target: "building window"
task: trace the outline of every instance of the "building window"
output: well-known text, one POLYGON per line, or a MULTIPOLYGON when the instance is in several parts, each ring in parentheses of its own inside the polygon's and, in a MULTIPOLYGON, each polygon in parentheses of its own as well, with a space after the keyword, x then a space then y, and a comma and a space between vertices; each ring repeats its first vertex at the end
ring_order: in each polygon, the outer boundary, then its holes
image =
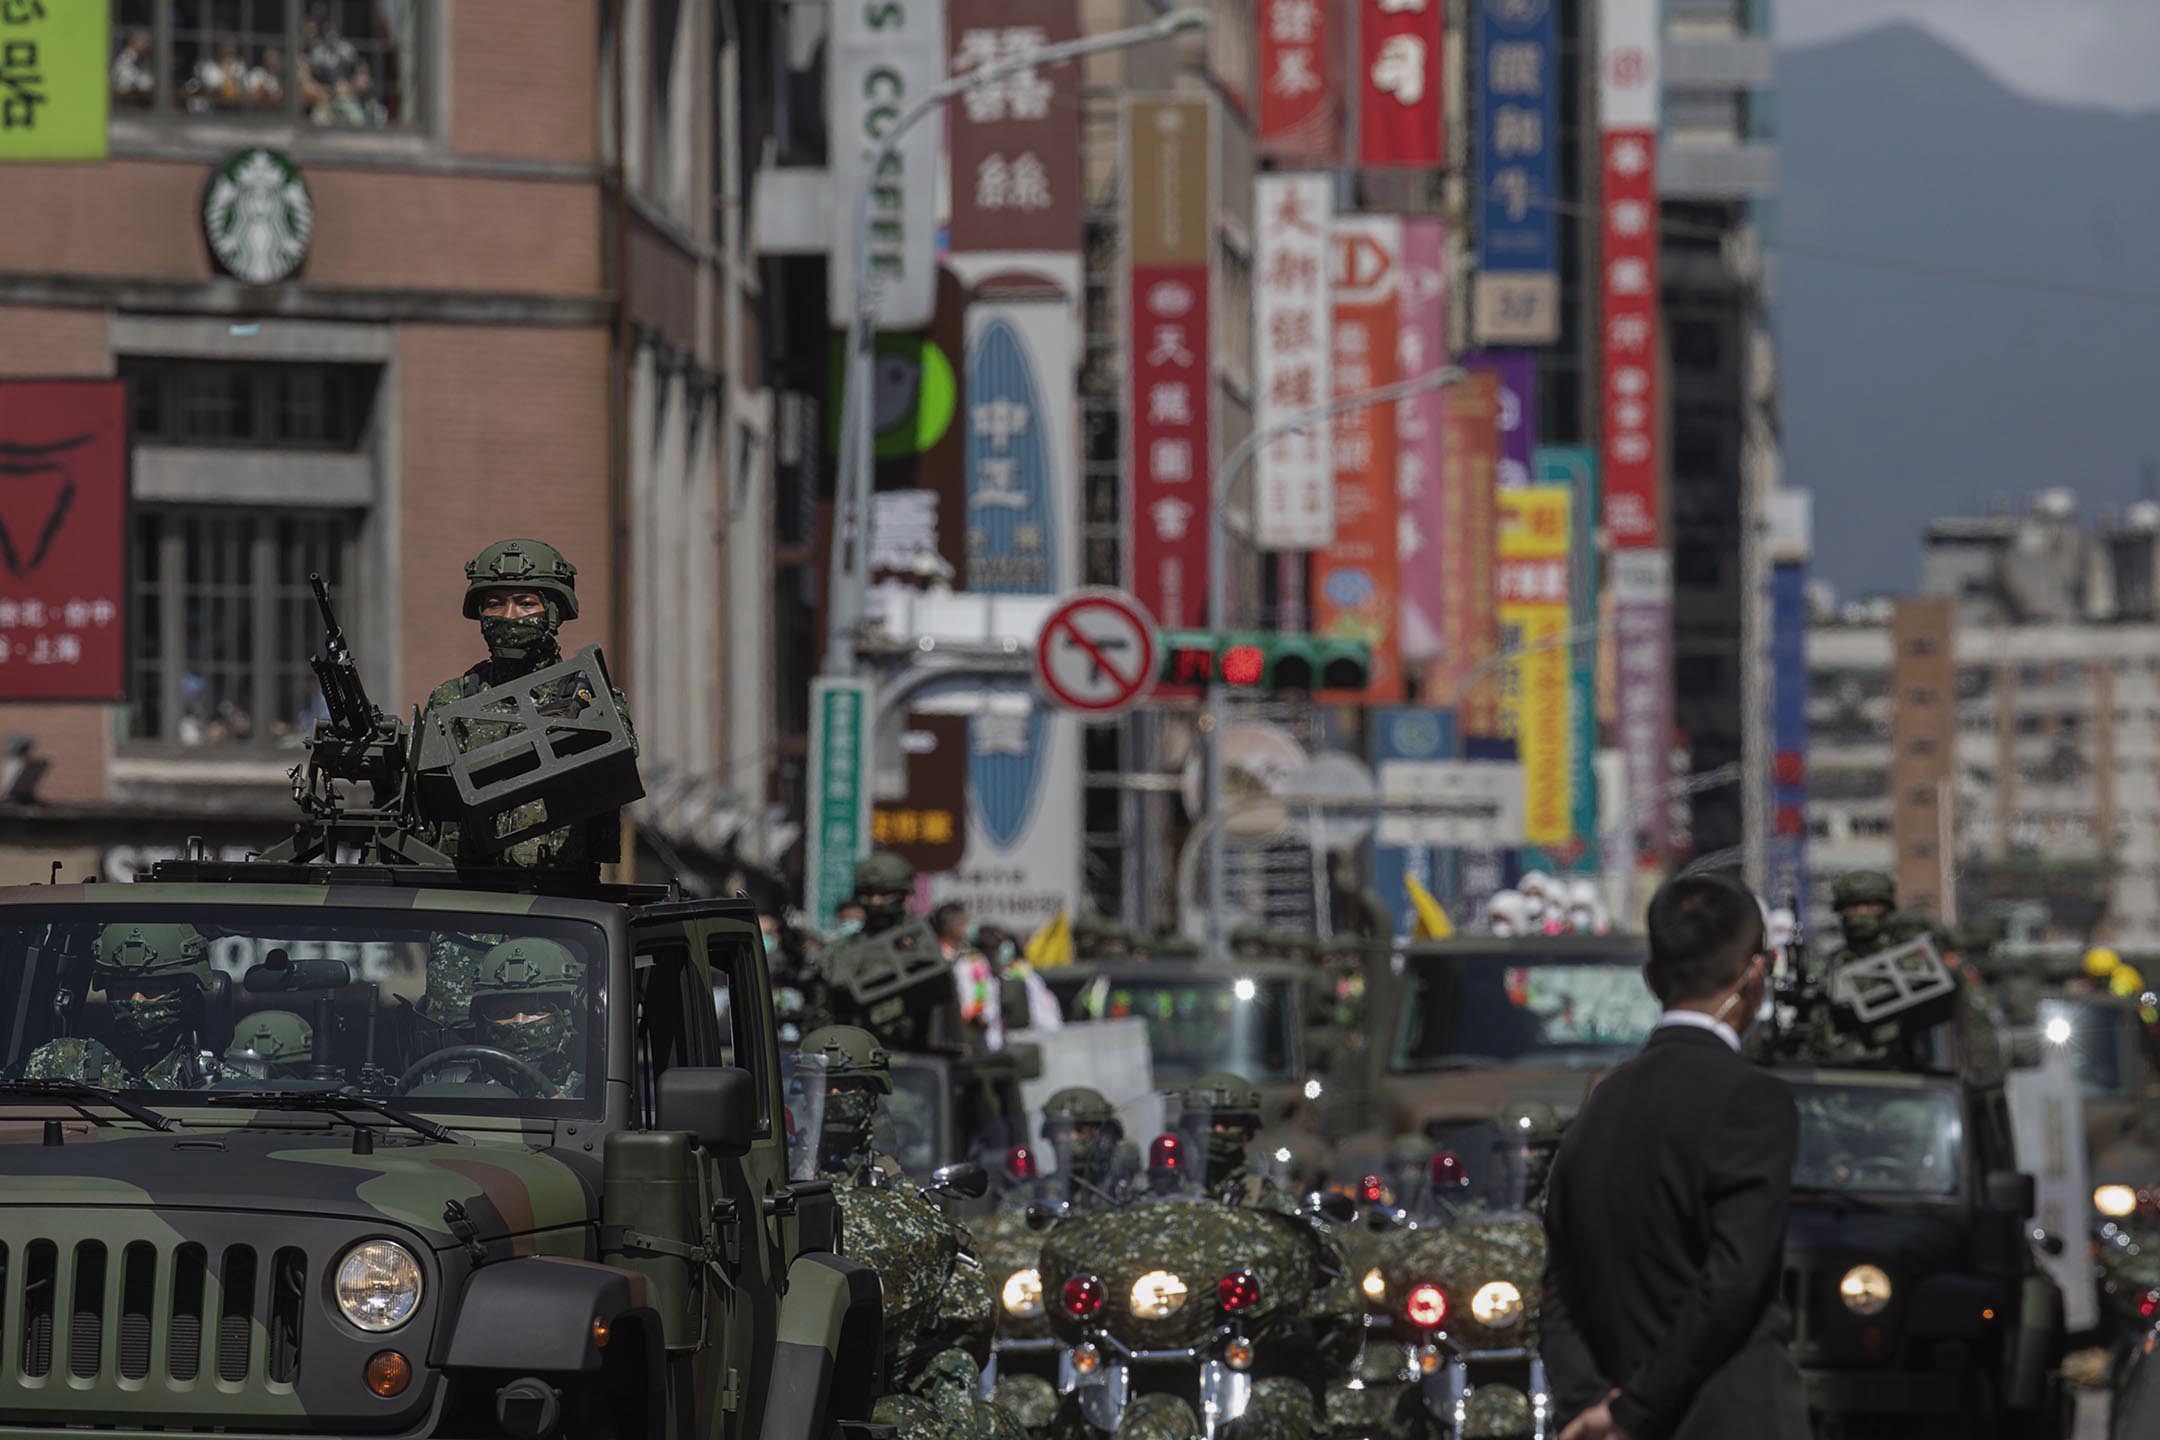
POLYGON ((321 624, 308 581, 319 572, 338 593, 345 615, 359 612, 348 589, 359 517, 339 511, 265 512, 238 507, 141 507, 135 512, 131 628, 133 698, 128 735, 135 742, 209 748, 273 750, 294 748, 325 712, 309 661, 320 640, 321 624))
POLYGON ((131 358, 120 361, 120 376, 129 381, 135 442, 157 445, 304 449, 353 452, 364 440, 381 372, 371 365, 289 364, 131 358))
POLYGON ((332 128, 385 130, 411 127, 417 114, 419 34, 424 14, 423 0, 113 0, 110 84, 116 110, 190 117, 256 118, 332 128))

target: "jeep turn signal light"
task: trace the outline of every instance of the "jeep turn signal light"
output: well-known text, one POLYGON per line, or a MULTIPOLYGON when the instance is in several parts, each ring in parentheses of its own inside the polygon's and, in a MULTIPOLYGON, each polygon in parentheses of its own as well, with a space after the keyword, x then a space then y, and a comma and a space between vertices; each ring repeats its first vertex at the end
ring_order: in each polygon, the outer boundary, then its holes
POLYGON ((609 1342, 611 1335, 610 1322, 603 1316, 594 1316, 591 1323, 591 1338, 595 1349, 605 1349, 609 1342))
POLYGON ((384 1350, 373 1355, 365 1365, 364 1378, 368 1389, 376 1396, 387 1399, 396 1397, 406 1390, 412 1378, 410 1361, 401 1353, 394 1350, 384 1350))

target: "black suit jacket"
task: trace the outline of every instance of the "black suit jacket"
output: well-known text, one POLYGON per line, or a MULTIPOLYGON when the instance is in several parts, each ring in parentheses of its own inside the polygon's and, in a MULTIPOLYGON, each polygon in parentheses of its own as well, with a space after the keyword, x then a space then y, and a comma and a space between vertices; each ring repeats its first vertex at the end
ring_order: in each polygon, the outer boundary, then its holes
POLYGON ((1598 1082, 1564 1137, 1553 1164, 1546 1209, 1549 1261, 1543 1296, 1542 1347, 1563 1424, 1619 1386, 1614 1419, 1635 1440, 1788 1440, 1807 1440, 1805 1394, 1790 1350, 1791 1320, 1779 1296, 1787 1202, 1797 1134, 1797 1109, 1786 1085, 1733 1052, 1715 1032, 1672 1025, 1655 1032, 1641 1052, 1598 1082))

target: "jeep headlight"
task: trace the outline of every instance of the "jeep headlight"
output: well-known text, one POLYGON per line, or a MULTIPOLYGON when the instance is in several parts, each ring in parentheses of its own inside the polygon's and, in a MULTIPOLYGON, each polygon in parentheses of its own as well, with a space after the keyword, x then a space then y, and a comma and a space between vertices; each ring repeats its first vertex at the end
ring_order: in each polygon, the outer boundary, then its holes
POLYGON ((362 1330, 374 1333, 389 1332, 407 1323, 418 1309, 423 1283, 421 1268, 411 1251, 391 1240, 371 1240, 353 1247, 340 1262, 335 1273, 334 1290, 339 1308, 347 1320, 362 1330))
POLYGON ((1491 1329, 1502 1330, 1512 1327, 1521 1320, 1524 1308, 1522 1296, 1516 1284, 1504 1280, 1486 1283, 1473 1294, 1470 1311, 1478 1323, 1491 1329))
POLYGON ((1035 1267, 1029 1267, 1012 1272, 1004 1281, 1001 1291, 1001 1303, 1007 1313, 1019 1318, 1036 1318, 1044 1313, 1044 1299, 1040 1273, 1035 1267))
POLYGON ((1884 1270, 1872 1264, 1860 1264, 1850 1268, 1839 1280, 1839 1292, 1842 1303, 1850 1312, 1862 1317, 1870 1317, 1878 1314, 1888 1306, 1892 1293, 1892 1282, 1884 1270))
POLYGON ((1146 1319, 1164 1318, 1180 1309, 1188 1298, 1188 1288, 1179 1276, 1165 1270, 1155 1270, 1142 1275, 1134 1283, 1130 1292, 1130 1307, 1134 1317, 1146 1319))

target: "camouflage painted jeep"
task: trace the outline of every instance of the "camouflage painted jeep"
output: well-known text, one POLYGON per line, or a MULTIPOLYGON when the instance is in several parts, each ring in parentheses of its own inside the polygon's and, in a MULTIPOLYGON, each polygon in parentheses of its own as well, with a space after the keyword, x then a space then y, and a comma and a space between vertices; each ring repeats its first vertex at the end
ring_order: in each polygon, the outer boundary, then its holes
POLYGON ((546 894, 485 889, 445 869, 180 863, 140 884, 0 888, 0 1313, 0 1436, 71 1433, 464 1436, 696 1436, 818 1440, 866 1429, 879 1378, 880 1290, 872 1272, 835 1254, 830 1185, 789 1181, 772 996, 749 902, 675 902, 658 890, 585 884, 546 894))

